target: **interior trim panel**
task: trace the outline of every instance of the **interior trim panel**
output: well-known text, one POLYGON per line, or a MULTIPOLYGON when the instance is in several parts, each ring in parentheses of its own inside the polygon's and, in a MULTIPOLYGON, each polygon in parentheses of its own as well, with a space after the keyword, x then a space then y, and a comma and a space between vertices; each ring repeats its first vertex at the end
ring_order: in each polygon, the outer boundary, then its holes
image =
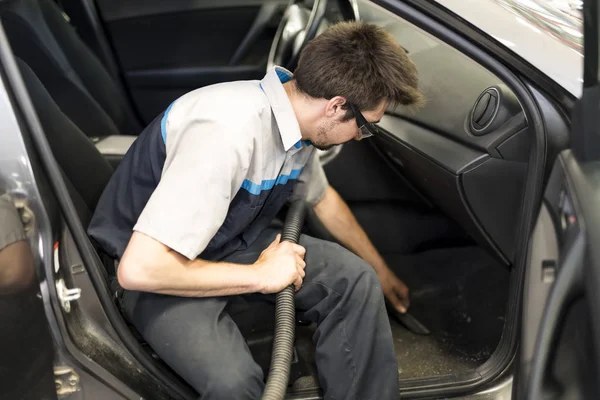
POLYGON ((456 175, 484 160, 489 156, 481 151, 475 150, 427 129, 421 127, 398 117, 385 115, 378 124, 378 127, 383 129, 389 135, 410 147, 414 150, 426 156, 448 171, 456 175))
MULTIPOLYGON (((508 160, 475 150, 434 132, 394 117, 384 117, 380 123, 381 131, 375 138, 374 143, 389 161, 396 165, 400 174, 407 179, 433 204, 458 223, 478 242, 489 250, 505 265, 510 265, 515 255, 515 230, 517 225, 522 202, 527 163, 522 161, 508 160)), ((528 129, 518 131, 517 135, 527 137, 528 129)))
POLYGON ((510 265, 514 259, 516 248, 515 240, 523 196, 532 132, 521 105, 512 91, 502 84, 493 84, 474 98, 470 110, 455 109, 456 115, 464 115, 462 127, 451 132, 437 130, 402 113, 386 114, 378 125, 381 132, 375 139, 375 144, 389 161, 398 166, 398 171, 418 189, 422 195, 462 226, 475 240, 488 249, 505 265, 510 265))
MULTIPOLYGON (((508 265, 508 261, 501 250, 496 246, 468 205, 462 185, 460 173, 452 172, 418 148, 387 132, 383 132, 375 138, 377 147, 397 166, 400 173, 408 179, 421 193, 425 197, 438 207, 441 211, 456 221, 475 239, 499 259, 503 264, 508 265)), ((489 155, 478 153, 476 158, 470 161, 463 159, 464 163, 474 168, 487 160, 491 159, 489 155)))

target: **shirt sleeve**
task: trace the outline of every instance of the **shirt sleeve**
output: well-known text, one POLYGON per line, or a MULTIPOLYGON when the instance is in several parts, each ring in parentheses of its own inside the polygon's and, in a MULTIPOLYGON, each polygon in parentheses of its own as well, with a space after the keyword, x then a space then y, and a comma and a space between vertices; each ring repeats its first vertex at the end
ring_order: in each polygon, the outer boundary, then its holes
POLYGON ((253 129, 252 122, 245 124, 197 120, 187 117, 184 122, 170 125, 167 135, 166 158, 160 181, 142 212, 134 228, 138 232, 144 233, 190 259, 196 258, 206 247, 226 218, 230 202, 240 188, 250 165, 253 141, 248 132, 253 129), (242 125, 245 132, 240 132, 242 125))
POLYGON ((290 200, 304 199, 311 205, 317 204, 324 196, 327 188, 329 184, 327 179, 316 149, 313 149, 312 153, 309 158, 304 168, 299 176, 290 200))
POLYGON ((25 232, 18 212, 8 194, 4 194, 0 196, 0 250, 1 250, 16 242, 27 239, 26 238, 25 232))

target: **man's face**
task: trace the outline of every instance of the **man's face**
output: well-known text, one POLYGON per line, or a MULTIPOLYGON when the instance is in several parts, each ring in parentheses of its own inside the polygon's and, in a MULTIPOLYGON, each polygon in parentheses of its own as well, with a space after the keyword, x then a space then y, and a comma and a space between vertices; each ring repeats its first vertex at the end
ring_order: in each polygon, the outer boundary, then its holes
MULTIPOLYGON (((318 123, 316 130, 310 139, 313 145, 320 150, 326 150, 334 146, 348 142, 351 140, 358 140, 360 137, 359 127, 357 123, 356 117, 343 121, 346 110, 340 110, 336 115, 325 118, 318 123)), ((390 102, 384 101, 374 110, 361 112, 368 122, 379 122, 388 106, 390 102)))

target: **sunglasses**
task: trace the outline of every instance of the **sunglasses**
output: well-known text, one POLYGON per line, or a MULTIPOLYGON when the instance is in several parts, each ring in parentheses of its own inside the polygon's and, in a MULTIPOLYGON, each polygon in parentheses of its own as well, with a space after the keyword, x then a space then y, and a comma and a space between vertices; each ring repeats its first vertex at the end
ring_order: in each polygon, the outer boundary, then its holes
POLYGON ((356 140, 361 140, 373 136, 377 131, 377 127, 374 123, 367 121, 358 108, 358 107, 353 104, 349 103, 347 104, 354 115, 359 131, 358 135, 356 140))

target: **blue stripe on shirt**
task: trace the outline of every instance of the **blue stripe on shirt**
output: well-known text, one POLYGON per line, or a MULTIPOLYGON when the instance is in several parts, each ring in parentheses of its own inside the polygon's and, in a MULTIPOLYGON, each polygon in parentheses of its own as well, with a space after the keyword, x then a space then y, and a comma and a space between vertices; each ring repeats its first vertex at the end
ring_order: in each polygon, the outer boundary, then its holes
POLYGON ((309 140, 300 140, 294 144, 294 147, 298 149, 302 148, 304 144, 304 146, 308 147, 312 145, 312 142, 309 140))
POLYGON ((277 68, 276 71, 277 74, 282 84, 287 82, 291 80, 292 78, 293 77, 284 71, 277 68))
POLYGON ((164 144, 166 144, 166 139, 167 131, 166 126, 168 115, 168 114, 174 103, 174 102, 170 104, 164 113, 163 117, 161 121, 161 132, 164 144))
POLYGON ((241 187, 246 190, 250 193, 255 195, 259 195, 261 191, 270 190, 276 185, 283 185, 287 183, 291 179, 297 179, 301 173, 302 169, 297 169, 291 171, 289 175, 283 174, 277 177, 277 179, 264 180, 259 184, 253 182, 247 179, 244 180, 241 187))

